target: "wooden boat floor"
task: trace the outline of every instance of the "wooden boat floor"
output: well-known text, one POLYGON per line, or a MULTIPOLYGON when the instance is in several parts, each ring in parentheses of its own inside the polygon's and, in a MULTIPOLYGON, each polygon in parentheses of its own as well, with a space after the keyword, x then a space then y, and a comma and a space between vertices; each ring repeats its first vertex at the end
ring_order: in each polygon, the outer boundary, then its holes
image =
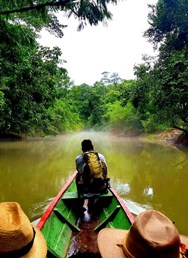
POLYGON ((94 229, 98 224, 99 223, 97 215, 95 215, 92 211, 91 213, 86 210, 83 214, 83 216, 79 218, 78 225, 79 229, 80 227, 80 232, 77 233, 73 233, 71 243, 67 257, 68 258, 101 258, 98 248, 97 243, 97 238, 98 232, 94 231, 94 229))

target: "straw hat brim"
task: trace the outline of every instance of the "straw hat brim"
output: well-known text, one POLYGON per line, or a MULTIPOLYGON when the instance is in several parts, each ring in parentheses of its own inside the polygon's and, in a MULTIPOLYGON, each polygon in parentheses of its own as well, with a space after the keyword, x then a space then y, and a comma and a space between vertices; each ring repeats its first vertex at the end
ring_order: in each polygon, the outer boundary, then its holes
POLYGON ((103 229, 99 232, 97 242, 100 253, 102 257, 103 258, 124 258, 129 256, 125 256, 125 255, 121 246, 120 245, 122 244, 122 240, 126 238, 128 233, 128 231, 120 229, 116 229, 107 228, 103 229))
MULTIPOLYGON (((102 257, 103 258, 115 258, 113 257, 120 258, 127 258, 130 256, 126 256, 126 255, 123 251, 123 250, 121 246, 122 242, 125 241, 129 231, 128 230, 116 229, 108 228, 104 228, 106 229, 103 229, 99 232, 97 242, 100 253, 102 257)), ((186 245, 186 248, 188 248, 188 237, 181 235, 180 234, 180 239, 182 244, 186 245)), ((182 258, 182 256, 180 253, 179 258, 182 258)))
POLYGON ((35 233, 36 231, 35 237, 32 248, 30 250, 26 255, 22 256, 24 258, 46 258, 47 252, 47 248, 46 241, 43 235, 39 229, 35 227, 34 226, 35 233))

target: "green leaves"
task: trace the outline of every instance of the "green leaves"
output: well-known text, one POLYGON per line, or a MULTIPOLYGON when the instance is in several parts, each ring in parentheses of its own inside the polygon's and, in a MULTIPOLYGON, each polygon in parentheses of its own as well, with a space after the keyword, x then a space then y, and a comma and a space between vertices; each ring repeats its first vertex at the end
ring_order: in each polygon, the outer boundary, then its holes
POLYGON ((15 23, 11 23, 8 21, 3 21, 0 25, 0 36, 2 44, 0 46, 0 64, 1 68, 0 72, 1 88, 4 95, 3 96, 1 108, 1 118, 4 123, 0 123, 0 131, 3 132, 12 131, 18 133, 23 133, 27 134, 34 133, 45 133, 49 132, 47 129, 51 119, 48 113, 48 109, 53 106, 56 99, 63 95, 63 87, 68 87, 70 80, 66 70, 59 67, 61 51, 58 47, 51 50, 48 48, 40 48, 36 40, 36 35, 32 29, 23 24, 15 23))
POLYGON ((188 7, 187 0, 159 0, 156 6, 151 6, 152 11, 150 13, 148 17, 149 18, 150 28, 145 32, 145 36, 149 37, 153 43, 158 43, 162 42, 162 45, 166 45, 166 51, 179 50, 183 48, 188 42, 188 7))
POLYGON ((23 1, 8 1, 0 0, 0 6, 2 7, 0 13, 1 16, 11 18, 18 18, 24 21, 28 24, 32 24, 36 29, 41 29, 43 26, 54 32, 57 36, 62 37, 64 32, 62 30, 64 26, 60 24, 58 18, 54 13, 64 11, 68 17, 73 16, 80 21, 78 27, 79 30, 85 27, 88 23, 91 25, 98 25, 99 22, 104 22, 112 18, 112 15, 106 6, 110 3, 117 4, 117 0, 82 0, 78 1, 74 0, 56 0, 46 1, 42 0, 34 1, 27 0, 23 1))
POLYGON ((155 45, 159 44, 159 52, 158 59, 150 66, 148 70, 143 70, 147 67, 141 66, 136 68, 136 72, 137 78, 135 98, 133 100, 133 104, 136 103, 138 111, 144 120, 143 124, 147 127, 150 128, 156 127, 155 123, 164 124, 171 126, 178 125, 188 129, 188 108, 188 85, 187 81, 188 77, 188 26, 188 7, 187 0, 159 0, 155 6, 150 6, 151 10, 148 17, 149 19, 150 28, 145 32, 145 36, 149 38, 155 45))

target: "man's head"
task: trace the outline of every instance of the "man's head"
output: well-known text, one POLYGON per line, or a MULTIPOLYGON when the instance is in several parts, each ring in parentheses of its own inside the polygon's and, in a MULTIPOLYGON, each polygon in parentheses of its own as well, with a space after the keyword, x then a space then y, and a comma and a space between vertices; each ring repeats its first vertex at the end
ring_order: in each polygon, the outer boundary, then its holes
POLYGON ((84 140, 83 140, 81 144, 82 148, 83 153, 84 152, 93 150, 94 148, 92 143, 91 140, 87 139, 86 139, 84 140))

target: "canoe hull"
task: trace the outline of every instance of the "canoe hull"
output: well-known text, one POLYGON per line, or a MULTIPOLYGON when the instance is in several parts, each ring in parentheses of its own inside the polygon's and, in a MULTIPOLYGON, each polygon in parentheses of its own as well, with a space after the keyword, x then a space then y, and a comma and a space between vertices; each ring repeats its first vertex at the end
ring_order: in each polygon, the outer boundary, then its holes
POLYGON ((62 258, 69 257, 87 257, 100 257, 96 242, 98 231, 105 227, 124 229, 128 230, 133 222, 134 218, 118 195, 114 189, 110 188, 107 193, 95 196, 88 199, 84 199, 85 212, 80 206, 80 198, 78 198, 77 190, 75 181, 76 171, 50 205, 42 217, 37 226, 42 232, 47 242, 48 250, 47 258, 54 257, 62 258))

